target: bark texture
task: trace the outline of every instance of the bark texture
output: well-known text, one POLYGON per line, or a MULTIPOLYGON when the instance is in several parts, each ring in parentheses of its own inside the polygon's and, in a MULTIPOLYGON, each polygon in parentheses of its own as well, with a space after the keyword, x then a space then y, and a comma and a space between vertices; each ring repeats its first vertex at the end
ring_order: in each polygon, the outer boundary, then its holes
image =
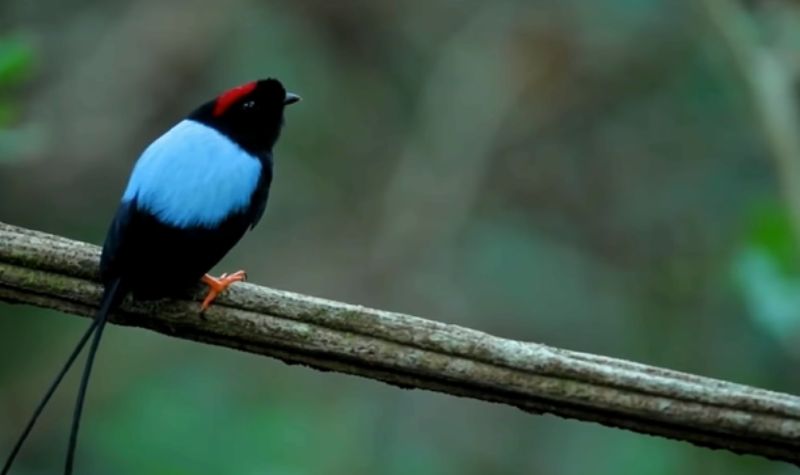
MULTIPOLYGON (((237 284, 227 291, 203 317, 199 313, 198 295, 187 295, 186 299, 139 303, 128 299, 110 320, 115 323, 146 328, 175 337, 209 343, 278 358, 286 362, 363 376, 406 388, 420 388, 514 406, 531 413, 547 413, 685 441, 702 446, 767 457, 800 465, 800 398, 794 396, 612 358, 564 350, 540 344, 498 338, 479 331, 392 312, 362 307, 249 284, 237 284)), ((98 246, 0 223, 0 300, 35 305, 84 316, 93 315, 102 290, 97 281, 98 246)))

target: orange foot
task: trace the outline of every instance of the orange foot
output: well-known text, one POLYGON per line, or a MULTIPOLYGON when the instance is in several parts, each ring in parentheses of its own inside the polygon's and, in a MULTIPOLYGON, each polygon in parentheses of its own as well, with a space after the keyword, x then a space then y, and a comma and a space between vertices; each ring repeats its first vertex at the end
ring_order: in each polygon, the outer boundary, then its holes
POLYGON ((202 278, 202 282, 209 286, 209 291, 202 304, 201 308, 201 312, 203 312, 207 309, 220 293, 221 293, 229 286, 235 282, 243 281, 246 279, 246 275, 245 271, 241 270, 229 275, 226 273, 221 275, 219 278, 215 278, 206 273, 202 278))

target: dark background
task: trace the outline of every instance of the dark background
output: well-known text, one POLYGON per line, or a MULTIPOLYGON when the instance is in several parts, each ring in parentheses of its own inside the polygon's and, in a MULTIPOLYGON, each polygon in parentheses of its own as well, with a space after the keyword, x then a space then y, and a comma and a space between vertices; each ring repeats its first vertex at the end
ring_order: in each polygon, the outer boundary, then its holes
MULTIPOLYGON (((800 392, 800 278, 789 201, 795 183, 776 153, 748 79, 705 2, 669 0, 467 1, 386 2, 147 0, 129 2, 1 0, 0 5, 0 220, 100 244, 135 158, 148 143, 195 106, 234 84, 273 75, 305 100, 287 111, 287 124, 277 150, 277 175, 265 219, 220 265, 217 272, 246 268, 255 283, 428 317, 508 337, 623 358, 796 394, 800 392)), ((789 465, 697 448, 687 444, 421 391, 406 391, 364 379, 291 367, 266 358, 169 338, 138 329, 111 326, 105 333, 87 403, 77 462, 80 474, 275 474, 794 474, 789 465)), ((51 311, 0 304, 0 452, 3 456, 87 321, 51 311)), ((19 459, 16 475, 60 472, 77 377, 73 374, 43 417, 19 459)), ((756 30, 755 39, 796 51, 800 35, 771 39, 769 31, 796 31, 798 14, 791 2, 750 2, 752 22, 777 21, 781 29, 756 30)), ((778 57, 783 72, 797 67, 789 53, 778 57)))

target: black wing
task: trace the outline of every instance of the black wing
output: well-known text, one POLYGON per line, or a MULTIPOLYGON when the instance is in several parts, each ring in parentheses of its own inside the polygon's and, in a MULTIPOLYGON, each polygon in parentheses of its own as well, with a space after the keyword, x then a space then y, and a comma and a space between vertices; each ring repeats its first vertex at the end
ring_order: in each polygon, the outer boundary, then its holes
POLYGON ((108 283, 120 276, 122 270, 125 253, 123 251, 126 239, 130 239, 131 235, 128 231, 135 217, 136 199, 130 201, 121 203, 116 212, 105 239, 102 251, 100 265, 100 270, 101 278, 104 283, 108 283))
POLYGON ((253 229, 262 217, 266 208, 268 197, 273 176, 272 156, 270 155, 269 159, 262 161, 263 167, 256 189, 253 193, 249 214, 251 223, 249 229, 253 229))

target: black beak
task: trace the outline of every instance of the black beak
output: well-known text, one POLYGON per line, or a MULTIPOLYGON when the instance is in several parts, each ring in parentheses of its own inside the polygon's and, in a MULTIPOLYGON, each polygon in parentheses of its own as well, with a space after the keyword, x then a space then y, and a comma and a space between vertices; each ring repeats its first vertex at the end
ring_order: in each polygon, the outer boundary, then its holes
POLYGON ((287 92, 285 96, 284 103, 284 105, 288 105, 293 104, 300 101, 301 97, 298 95, 293 93, 287 92))

